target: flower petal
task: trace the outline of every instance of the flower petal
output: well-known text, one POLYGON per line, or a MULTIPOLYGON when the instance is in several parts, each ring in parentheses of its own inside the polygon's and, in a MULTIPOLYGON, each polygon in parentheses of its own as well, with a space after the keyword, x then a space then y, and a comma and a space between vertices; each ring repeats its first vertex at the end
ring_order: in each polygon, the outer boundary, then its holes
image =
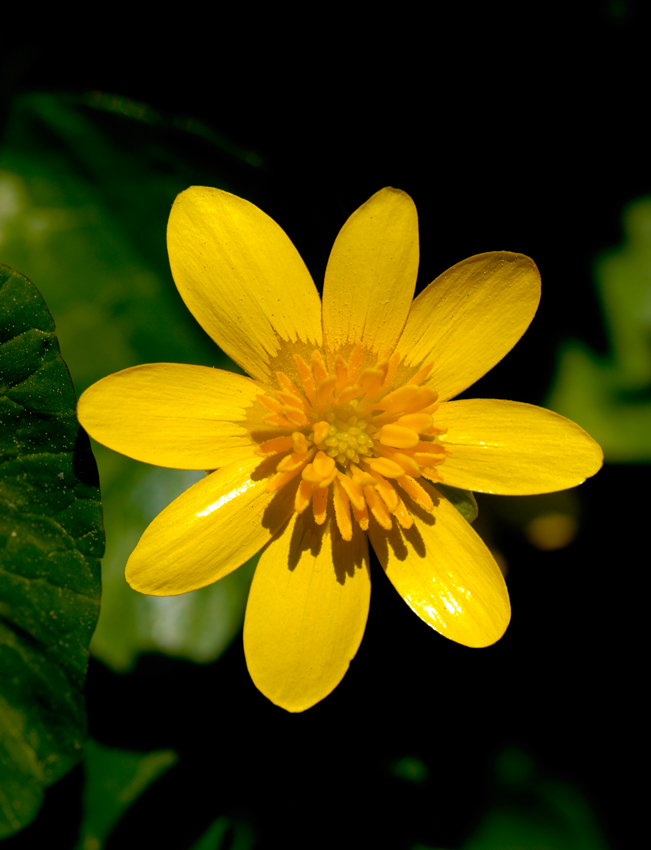
POLYGON ((287 520, 292 512, 295 487, 288 486, 276 493, 267 493, 266 488, 269 474, 273 472, 273 463, 256 459, 227 466, 199 481, 174 501, 155 518, 145 531, 127 563, 126 578, 131 587, 140 592, 157 596, 176 595, 211 584, 234 570, 259 551, 287 520))
POLYGON ((375 194, 348 218, 336 239, 326 268, 323 298, 323 322, 325 343, 330 352, 349 351, 360 342, 378 358, 388 357, 394 349, 409 313, 417 278, 419 255, 417 212, 412 199, 405 193, 392 188, 385 188, 375 194))
POLYGON ((442 403, 434 416, 436 426, 447 429, 439 440, 450 448, 451 454, 439 469, 445 484, 464 489, 504 495, 527 495, 553 492, 576 486, 597 472, 602 467, 603 453, 598 444, 578 425, 553 412, 533 405, 503 400, 473 399, 442 403))
POLYGON ((254 378, 269 383, 272 373, 269 360, 282 351, 286 351, 288 343, 306 343, 308 356, 322 340, 320 298, 309 273, 295 247, 279 225, 257 207, 245 200, 218 189, 194 186, 181 193, 175 200, 170 216, 167 233, 168 250, 173 277, 182 298, 199 323, 220 347, 254 378))
POLYGON ((244 629, 244 646, 249 673, 258 689, 273 702, 290 711, 303 711, 328 695, 342 679, 361 642, 367 618, 370 599, 370 580, 367 537, 355 523, 352 542, 344 542, 331 520, 318 527, 310 511, 295 516, 262 553, 255 573, 248 601, 244 629))
POLYGON ((491 252, 471 257, 447 270, 435 280, 415 299, 398 346, 403 365, 418 367, 433 360, 434 365, 426 384, 436 390, 441 401, 452 398, 471 385, 487 372, 509 352, 528 327, 536 311, 540 298, 540 275, 533 261, 524 255, 506 252, 491 252))
POLYGON ((251 457, 256 446, 243 423, 251 406, 261 393, 260 387, 248 378, 234 373, 205 367, 175 364, 151 364, 130 368, 106 377, 90 387, 81 396, 78 405, 78 414, 81 424, 94 439, 114 450, 140 461, 166 467, 185 469, 214 469, 251 457))
POLYGON ((471 526, 442 494, 428 484, 421 481, 435 504, 433 515, 426 513, 409 501, 414 524, 409 530, 402 529, 395 521, 390 532, 385 531, 372 518, 369 527, 369 535, 376 554, 388 577, 408 605, 422 620, 447 638, 470 647, 484 647, 496 642, 504 634, 510 619, 510 604, 504 579, 490 552, 471 526))

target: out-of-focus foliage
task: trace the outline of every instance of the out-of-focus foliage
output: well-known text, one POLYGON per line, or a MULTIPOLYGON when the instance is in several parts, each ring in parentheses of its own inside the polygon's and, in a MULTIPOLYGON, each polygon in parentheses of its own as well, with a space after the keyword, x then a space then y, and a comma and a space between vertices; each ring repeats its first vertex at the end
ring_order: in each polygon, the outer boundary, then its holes
POLYGON ((545 405, 580 423, 602 446, 606 460, 613 462, 645 462, 651 460, 651 197, 633 201, 625 210, 623 216, 623 240, 620 245, 599 255, 594 264, 594 276, 610 346, 608 355, 600 356, 579 340, 570 340, 561 347, 555 381, 545 405))
MULTIPOLYGON (((229 142, 194 120, 166 120, 146 105, 103 95, 30 94, 15 99, 6 124, 0 154, 0 260, 21 269, 38 281, 57 322, 59 337, 78 392, 107 374, 144 362, 183 362, 237 369, 200 329, 180 299, 169 272, 165 240, 167 217, 175 195, 192 184, 216 185, 243 194, 260 157, 229 142)), ((141 651, 156 650, 204 662, 216 659, 240 628, 253 565, 238 570, 216 585, 183 597, 154 599, 133 592, 124 581, 124 563, 150 519, 195 480, 192 473, 147 467, 97 446, 96 454, 101 476, 107 547, 102 570, 104 586, 102 611, 90 651, 115 669, 128 670, 141 651)))
POLYGON ((220 817, 215 821, 198 841, 192 846, 191 850, 251 850, 255 845, 255 834, 253 829, 246 821, 234 821, 226 817, 220 817))
POLYGON ((103 746, 89 738, 84 749, 85 780, 83 801, 84 814, 76 850, 101 850, 108 836, 124 813, 153 781, 158 778, 176 762, 177 756, 172 750, 163 750, 145 754, 103 746))
POLYGON ((80 758, 86 726, 83 690, 88 660, 88 648, 99 610, 101 556, 104 548, 97 471, 87 438, 76 420, 76 397, 66 366, 61 358, 51 316, 37 289, 22 275, 5 266, 0 266, 0 837, 16 832, 32 819, 40 805, 44 789, 65 774, 80 758))
MULTIPOLYGON (((493 799, 470 837, 463 845, 463 850, 608 850, 608 846, 589 804, 580 790, 567 782, 549 779, 539 774, 532 756, 520 750, 509 747, 498 756, 496 763, 497 786, 493 799)), ((412 850, 434 850, 422 844, 416 844, 412 850)))

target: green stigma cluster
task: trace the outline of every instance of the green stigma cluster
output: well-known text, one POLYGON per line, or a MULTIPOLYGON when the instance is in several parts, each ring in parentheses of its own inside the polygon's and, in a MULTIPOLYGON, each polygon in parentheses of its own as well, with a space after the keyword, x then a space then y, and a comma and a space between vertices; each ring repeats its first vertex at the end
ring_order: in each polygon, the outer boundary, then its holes
POLYGON ((331 457, 344 468, 351 462, 359 463, 360 456, 367 457, 374 457, 372 434, 376 429, 366 418, 358 416, 355 405, 349 404, 339 408, 333 409, 325 413, 324 419, 330 423, 329 434, 323 442, 323 450, 327 456, 331 457))

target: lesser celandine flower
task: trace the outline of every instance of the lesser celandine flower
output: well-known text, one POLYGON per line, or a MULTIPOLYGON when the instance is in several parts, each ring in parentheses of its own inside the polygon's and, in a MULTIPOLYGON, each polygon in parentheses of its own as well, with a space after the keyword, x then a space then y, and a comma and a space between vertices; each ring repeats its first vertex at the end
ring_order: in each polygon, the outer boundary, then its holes
POLYGON ((554 413, 525 403, 491 400, 449 401, 494 366, 514 345, 529 325, 539 302, 540 282, 535 263, 521 254, 498 252, 475 255, 443 273, 413 301, 419 258, 417 212, 409 195, 388 187, 377 193, 349 218, 336 239, 327 265, 322 302, 302 259, 283 230, 255 205, 221 190, 194 186, 176 198, 168 224, 168 248, 173 276, 184 302, 209 335, 250 377, 200 366, 157 364, 134 367, 105 378, 81 395, 79 421, 97 441, 140 461, 175 468, 213 470, 165 509, 147 528, 126 566, 130 586, 149 595, 175 595, 202 587, 224 577, 262 549, 249 596, 244 627, 244 646, 249 671, 257 687, 273 702, 291 711, 305 710, 323 698, 340 682, 360 645, 370 600, 368 537, 387 576, 413 611, 443 636, 471 647, 487 646, 501 638, 511 615, 502 574, 480 537, 437 488, 437 482, 469 490, 510 495, 543 493, 576 486, 601 468, 602 450, 579 426, 554 413))

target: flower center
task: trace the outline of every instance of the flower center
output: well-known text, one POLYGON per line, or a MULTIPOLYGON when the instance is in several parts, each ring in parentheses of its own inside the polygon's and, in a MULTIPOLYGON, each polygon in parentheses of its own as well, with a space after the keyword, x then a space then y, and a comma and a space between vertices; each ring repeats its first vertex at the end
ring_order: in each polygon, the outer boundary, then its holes
POLYGON ((338 408, 332 404, 324 411, 324 421, 329 423, 329 434, 323 441, 323 451, 329 457, 334 458, 336 463, 345 469, 350 462, 359 463, 361 457, 375 457, 372 436, 377 432, 370 416, 358 415, 357 406, 355 402, 338 408))
POLYGON ((294 355, 298 379, 296 383, 281 371, 276 373, 281 389, 272 394, 257 397, 268 413, 262 421, 279 431, 279 435, 261 444, 258 452, 263 455, 283 454, 268 484, 268 491, 278 490, 300 475, 301 479, 295 498, 295 510, 301 514, 311 503, 317 524, 325 522, 330 491, 337 525, 344 540, 352 540, 351 508, 355 520, 364 531, 368 528, 369 510, 382 527, 390 530, 394 516, 403 528, 410 528, 414 521, 400 493, 405 493, 424 510, 431 511, 433 506, 430 496, 416 479, 422 477, 434 481, 442 480, 435 467, 443 462, 449 451, 438 441, 442 430, 435 427, 433 417, 437 407, 435 390, 421 386, 433 366, 429 363, 402 385, 392 387, 400 359, 396 354, 370 368, 360 369, 363 350, 359 345, 346 362, 338 355, 333 373, 329 372, 319 351, 314 351, 310 367, 299 355, 294 355))

